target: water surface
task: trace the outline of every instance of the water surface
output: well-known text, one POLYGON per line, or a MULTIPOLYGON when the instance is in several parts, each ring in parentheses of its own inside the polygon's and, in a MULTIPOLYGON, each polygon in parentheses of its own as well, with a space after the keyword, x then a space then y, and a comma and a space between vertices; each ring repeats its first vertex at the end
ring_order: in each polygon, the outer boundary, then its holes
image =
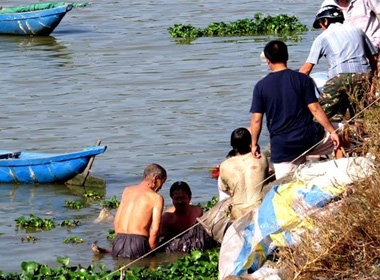
MULTIPOLYGON (((178 1, 169 0, 147 1, 113 1, 107 0, 70 11, 50 37, 42 38, 0 36, 1 86, 2 99, 0 112, 1 130, 1 149, 58 152, 74 151, 93 144, 100 138, 108 150, 96 158, 92 171, 93 175, 107 179, 107 188, 103 190, 106 197, 120 196, 124 186, 139 183, 144 167, 151 162, 157 162, 168 170, 168 180, 162 191, 166 205, 170 204, 169 187, 176 180, 188 181, 193 191, 193 203, 204 203, 217 193, 216 181, 210 177, 208 169, 222 161, 229 150, 229 134, 237 127, 249 125, 249 111, 252 89, 256 82, 268 73, 268 68, 259 56, 265 44, 276 36, 220 38, 200 38, 187 45, 178 44, 169 36, 167 28, 177 23, 191 24, 197 27, 206 27, 209 23, 223 21, 228 22, 251 17, 260 11, 265 15, 289 14, 298 16, 310 28, 320 2, 299 0, 257 1, 237 0, 233 1, 215 0, 178 1)), ((104 262, 110 270, 119 264, 109 256, 100 259, 92 255, 90 243, 97 239, 101 245, 108 245, 106 237, 113 223, 98 224, 92 223, 102 207, 97 203, 81 210, 69 210, 64 207, 66 200, 79 200, 78 191, 59 185, 27 186, 0 185, 0 271, 20 271, 20 262, 27 259, 56 266, 55 257, 69 256, 73 265, 104 262), (83 225, 70 230, 58 227, 51 231, 34 234, 40 239, 35 243, 23 243, 19 240, 26 235, 25 231, 16 231, 14 219, 30 214, 54 219, 57 223, 65 219, 80 219, 83 225), (63 244, 61 239, 77 235, 85 240, 85 244, 73 245, 63 244)), ((306 58, 312 41, 321 31, 311 31, 303 34, 301 42, 288 42, 290 56, 289 67, 298 69, 306 58)), ((22 0, 2 1, 1 6, 30 5, 22 0)), ((265 129, 260 142, 264 148, 269 141, 265 129)))

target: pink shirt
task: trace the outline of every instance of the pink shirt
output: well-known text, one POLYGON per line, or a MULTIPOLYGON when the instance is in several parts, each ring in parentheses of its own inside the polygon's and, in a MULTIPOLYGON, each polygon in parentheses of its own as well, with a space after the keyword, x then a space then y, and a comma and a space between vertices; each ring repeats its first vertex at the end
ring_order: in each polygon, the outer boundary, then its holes
POLYGON ((335 5, 341 8, 343 11, 345 19, 344 23, 352 25, 362 29, 366 34, 374 45, 379 51, 380 48, 380 20, 376 17, 380 16, 380 0, 351 0, 347 8, 342 7, 338 4, 338 0, 325 0, 321 6, 331 5, 335 5))

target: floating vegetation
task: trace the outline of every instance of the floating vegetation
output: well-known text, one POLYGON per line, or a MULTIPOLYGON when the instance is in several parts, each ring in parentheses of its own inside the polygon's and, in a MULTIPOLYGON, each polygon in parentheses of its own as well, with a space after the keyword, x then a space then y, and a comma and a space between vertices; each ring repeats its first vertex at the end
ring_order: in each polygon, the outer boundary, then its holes
POLYGON ((34 243, 38 240, 39 240, 38 238, 30 235, 26 235, 25 237, 21 237, 20 239, 22 243, 25 242, 30 242, 34 243))
POLYGON ((116 235, 115 230, 113 229, 109 229, 107 237, 107 240, 111 242, 112 243, 116 235))
POLYGON ((204 205, 202 205, 199 203, 196 205, 202 208, 203 212, 205 212, 209 210, 218 203, 218 198, 215 196, 213 196, 211 200, 206 202, 206 204, 204 205))
POLYGON ((209 250, 203 252, 197 251, 193 251, 187 256, 180 258, 176 263, 160 266, 156 269, 132 267, 126 273, 125 279, 173 279, 199 279, 218 280, 218 271, 219 249, 215 249, 209 250))
POLYGON ((16 219, 15 219, 17 227, 19 228, 28 229, 35 229, 50 230, 55 227, 53 220, 49 219, 43 219, 36 216, 32 214, 31 213, 29 218, 22 216, 16 219))
POLYGON ((77 244, 84 243, 84 240, 83 239, 76 236, 72 236, 68 238, 64 238, 62 242, 67 244, 68 243, 73 244, 77 244))
POLYGON ((120 203, 120 202, 115 195, 114 196, 109 199, 110 200, 105 200, 102 202, 101 203, 102 206, 109 209, 114 209, 118 208, 118 207, 120 203))
POLYGON ((256 13, 252 19, 247 18, 228 23, 222 22, 211 22, 207 28, 197 28, 191 25, 179 24, 175 24, 174 26, 167 28, 172 38, 184 38, 191 39, 202 37, 210 37, 245 36, 266 35, 270 34, 287 35, 292 35, 296 32, 301 32, 308 31, 308 28, 298 20, 297 16, 290 16, 285 14, 281 14, 276 16, 268 16, 264 17, 262 13, 256 13))
POLYGON ((65 201, 65 206, 66 208, 75 209, 80 209, 84 208, 84 204, 80 201, 65 201))
POLYGON ((5 274, 0 271, 0 279, 4 279, 8 280, 12 279, 106 279, 113 280, 126 279, 131 280, 152 279, 150 280, 159 279, 181 279, 185 280, 189 279, 199 279, 218 280, 218 258, 219 256, 218 249, 214 249, 202 252, 196 251, 192 251, 190 255, 180 258, 176 263, 160 266, 156 269, 134 267, 121 272, 120 270, 111 271, 105 269, 105 264, 91 265, 87 267, 69 265, 69 258, 65 257, 57 258, 57 262, 61 264, 61 267, 55 268, 50 267, 45 264, 41 264, 33 261, 26 261, 21 263, 21 273, 13 273, 5 274))
POLYGON ((67 227, 75 227, 81 225, 81 222, 78 220, 72 220, 72 221, 69 219, 67 219, 63 221, 59 224, 62 227, 66 226, 67 227))
POLYGON ((93 200, 100 200, 104 199, 104 196, 101 194, 95 191, 89 190, 91 191, 87 191, 82 195, 85 199, 86 198, 93 200))
MULTIPOLYGON (((5 274, 0 271, 0 279, 12 280, 15 279, 82 279, 100 279, 105 276, 109 274, 109 271, 104 271, 104 264, 95 265, 91 265, 84 269, 81 265, 75 266, 69 266, 69 257, 61 257, 56 259, 58 263, 62 264, 62 266, 57 268, 51 268, 45 264, 41 264, 33 261, 26 261, 21 263, 21 273, 13 273, 5 274)), ((106 279, 120 279, 120 273, 117 273, 119 277, 111 278, 106 279)))

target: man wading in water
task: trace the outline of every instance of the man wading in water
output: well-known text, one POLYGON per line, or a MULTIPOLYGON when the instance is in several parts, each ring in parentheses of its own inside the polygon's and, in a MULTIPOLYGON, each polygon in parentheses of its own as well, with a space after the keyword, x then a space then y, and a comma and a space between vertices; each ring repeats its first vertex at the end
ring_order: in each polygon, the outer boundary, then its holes
POLYGON ((114 227, 116 235, 113 243, 112 250, 99 248, 96 243, 92 244, 92 251, 102 253, 111 253, 115 257, 119 257, 135 259, 145 255, 150 251, 156 248, 158 241, 161 220, 164 202, 164 198, 158 192, 167 179, 167 174, 164 168, 157 164, 153 163, 145 168, 142 182, 138 185, 126 187, 123 192, 120 204, 117 210, 114 221, 114 227))

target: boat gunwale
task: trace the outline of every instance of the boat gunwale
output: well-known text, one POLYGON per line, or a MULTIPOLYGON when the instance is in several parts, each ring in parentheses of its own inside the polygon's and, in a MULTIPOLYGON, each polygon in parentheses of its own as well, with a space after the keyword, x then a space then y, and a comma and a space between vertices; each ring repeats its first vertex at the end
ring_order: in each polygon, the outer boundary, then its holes
MULTIPOLYGON (((64 14, 68 12, 73 8, 73 4, 65 3, 67 4, 61 6, 55 7, 36 10, 31 11, 19 12, 0 13, 0 20, 22 20, 39 18, 43 17, 56 15, 59 14, 64 14), (33 15, 34 16, 29 16, 29 15, 33 15)), ((13 7, 16 8, 18 7, 13 7)))
MULTIPOLYGON (((29 166, 43 165, 47 165, 57 163, 61 163, 73 160, 78 160, 82 158, 86 158, 98 155, 105 152, 108 146, 95 146, 93 147, 88 147, 81 151, 77 151, 73 152, 57 154, 49 153, 44 153, 21 151, 21 153, 28 154, 35 154, 36 156, 41 155, 41 157, 29 158, 18 158, 0 159, 0 169, 7 168, 13 168, 29 166)), ((3 152, 8 152, 6 151, 0 151, 3 152)))

